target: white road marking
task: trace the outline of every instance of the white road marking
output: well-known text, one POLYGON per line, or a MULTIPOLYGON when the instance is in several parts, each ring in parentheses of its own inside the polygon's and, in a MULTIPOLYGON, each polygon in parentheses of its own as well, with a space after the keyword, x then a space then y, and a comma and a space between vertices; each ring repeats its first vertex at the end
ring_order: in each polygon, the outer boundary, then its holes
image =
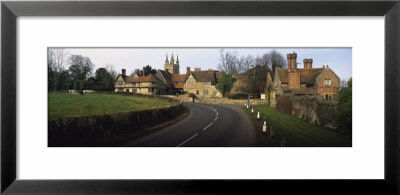
POLYGON ((214 110, 217 116, 216 117, 214 120, 214 123, 218 118, 219 114, 216 109, 213 108, 209 106, 208 107, 214 110))
POLYGON ((213 122, 211 123, 204 128, 203 131, 205 130, 213 124, 213 122))
MULTIPOLYGON (((218 118, 219 114, 216 109, 215 109, 210 106, 207 106, 210 108, 215 111, 216 115, 216 119, 215 117, 214 122, 212 122, 209 124, 204 128, 203 127, 203 131, 204 131, 212 125, 214 124, 214 123, 218 118)), ((183 142, 176 147, 179 147, 183 145, 195 137, 199 135, 199 133, 197 133, 191 137, 183 142)))
POLYGON ((194 138, 195 137, 199 135, 197 132, 196 134, 191 137, 183 142, 176 147, 179 147, 183 145, 187 142, 194 138))

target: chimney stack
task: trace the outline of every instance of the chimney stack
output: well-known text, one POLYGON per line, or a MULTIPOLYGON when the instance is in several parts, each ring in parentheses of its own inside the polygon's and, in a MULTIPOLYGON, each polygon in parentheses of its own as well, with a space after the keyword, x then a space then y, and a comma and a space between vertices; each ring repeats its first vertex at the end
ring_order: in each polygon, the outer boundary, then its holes
POLYGON ((297 55, 294 51, 292 55, 291 54, 292 58, 292 69, 295 70, 297 69, 297 55))
POLYGON ((292 61, 291 63, 292 59, 292 54, 287 54, 288 68, 290 71, 292 68, 292 61))
POLYGON ((201 71, 201 68, 197 67, 195 67, 195 71, 201 71))
POLYGON ((187 73, 190 72, 190 67, 186 67, 187 73))
POLYGON ((304 59, 303 61, 305 70, 306 69, 311 69, 312 67, 313 59, 309 58, 311 59, 304 59))
POLYGON ((122 69, 122 75, 125 76, 126 76, 126 69, 122 69))

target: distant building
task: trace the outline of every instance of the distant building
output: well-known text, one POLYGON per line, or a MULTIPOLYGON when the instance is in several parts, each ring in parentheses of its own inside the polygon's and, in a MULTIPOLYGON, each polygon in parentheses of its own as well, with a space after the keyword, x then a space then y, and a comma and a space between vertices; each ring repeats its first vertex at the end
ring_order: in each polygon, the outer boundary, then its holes
POLYGON ((118 75, 118 76, 115 83, 115 92, 127 92, 144 94, 151 95, 158 94, 158 95, 167 93, 166 92, 167 86, 164 82, 159 79, 154 75, 150 74, 146 76, 141 76, 133 75, 131 78, 130 76, 126 76, 126 70, 122 68, 122 74, 118 75))
POLYGON ((186 74, 179 74, 179 60, 177 55, 177 61, 175 63, 173 54, 169 62, 167 55, 164 66, 164 70, 157 70, 155 75, 150 74, 146 76, 142 76, 135 74, 131 77, 126 75, 126 70, 122 68, 122 74, 119 75, 115 83, 115 92, 127 92, 145 94, 154 94, 158 95, 182 93, 184 92, 196 94, 196 96, 203 97, 222 97, 222 94, 215 88, 220 76, 224 72, 220 72, 210 69, 203 72, 200 68, 196 68, 192 72, 188 66, 186 74))
POLYGON ((323 64, 322 68, 313 68, 313 59, 303 59, 304 68, 297 68, 297 55, 294 51, 292 54, 287 54, 288 68, 286 69, 275 69, 274 78, 272 86, 272 90, 270 92, 271 104, 276 104, 276 97, 279 95, 290 95, 288 94, 297 95, 321 95, 324 99, 328 100, 335 99, 339 91, 340 87, 340 79, 332 69, 330 69, 328 65, 324 66, 323 64))
POLYGON ((192 93, 200 97, 222 97, 222 94, 216 89, 216 85, 221 74, 221 73, 218 72, 214 70, 207 70, 203 71, 199 68, 195 68, 195 70, 191 72, 189 67, 187 67, 187 73, 184 82, 183 90, 189 93, 192 93))
POLYGON ((171 55, 171 59, 169 62, 168 57, 168 55, 166 55, 166 58, 164 66, 164 70, 171 74, 179 74, 179 67, 180 69, 179 62, 178 54, 177 56, 176 64, 175 62, 173 54, 171 55))

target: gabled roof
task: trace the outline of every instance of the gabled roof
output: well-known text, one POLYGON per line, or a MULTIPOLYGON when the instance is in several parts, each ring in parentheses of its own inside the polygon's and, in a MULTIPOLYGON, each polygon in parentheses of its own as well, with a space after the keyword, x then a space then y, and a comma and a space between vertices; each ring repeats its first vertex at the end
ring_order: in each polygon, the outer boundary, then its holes
POLYGON ((182 89, 184 84, 183 84, 185 80, 186 76, 186 74, 173 74, 172 76, 172 80, 174 87, 174 88, 178 89, 182 89), (179 84, 175 83, 177 82, 182 82, 179 84))
POLYGON ((128 78, 128 76, 121 74, 118 75, 116 81, 121 75, 121 77, 126 83, 126 79, 128 78))
POLYGON ((160 70, 158 70, 167 82, 169 82, 173 79, 171 79, 171 74, 168 72, 164 70, 158 69, 160 70))
MULTIPOLYGON (((323 69, 324 68, 313 68, 311 69, 296 69, 299 71, 300 75, 300 83, 305 84, 312 84, 316 83, 316 80, 318 76, 322 73, 323 69)), ((280 69, 278 70, 280 81, 281 79, 281 83, 288 83, 288 69, 280 69)))
POLYGON ((216 71, 212 70, 208 70, 204 71, 190 71, 190 74, 187 74, 185 78, 185 82, 189 76, 192 75, 194 75, 193 76, 197 82, 211 82, 211 84, 215 84, 217 82, 215 74, 216 71))
POLYGON ((173 74, 172 77, 172 81, 174 82, 179 81, 184 82, 187 75, 188 74, 173 74))
POLYGON ((132 77, 127 77, 127 78, 126 82, 129 83, 147 82, 155 82, 159 80, 154 76, 155 75, 150 74, 146 76, 141 76, 136 78, 132 77))

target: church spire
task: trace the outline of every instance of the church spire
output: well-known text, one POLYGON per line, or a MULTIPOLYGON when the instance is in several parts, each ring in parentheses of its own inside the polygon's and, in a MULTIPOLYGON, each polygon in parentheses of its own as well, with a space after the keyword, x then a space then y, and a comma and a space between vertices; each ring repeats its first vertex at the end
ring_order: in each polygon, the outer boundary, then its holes
POLYGON ((165 64, 169 64, 168 56, 167 52, 166 55, 165 64))
POLYGON ((179 61, 178 54, 177 55, 177 59, 176 64, 179 65, 179 61))
POLYGON ((173 65, 174 65, 174 56, 172 52, 170 64, 173 65))

